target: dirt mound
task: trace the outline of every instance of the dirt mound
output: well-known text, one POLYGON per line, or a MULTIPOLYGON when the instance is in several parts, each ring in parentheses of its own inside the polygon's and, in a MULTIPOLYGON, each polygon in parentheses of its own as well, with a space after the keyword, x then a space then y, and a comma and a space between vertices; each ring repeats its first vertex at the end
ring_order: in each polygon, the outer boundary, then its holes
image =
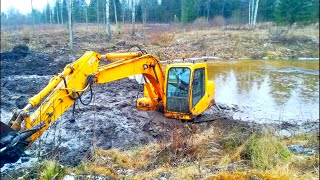
POLYGON ((25 45, 19 45, 15 47, 14 47, 12 51, 10 52, 5 52, 1 53, 1 61, 7 60, 18 59, 25 57, 29 54, 29 48, 25 45))
POLYGON ((4 77, 12 75, 51 75, 56 74, 63 69, 63 68, 67 63, 71 62, 68 57, 61 57, 61 60, 55 62, 55 56, 51 54, 39 52, 31 51, 28 47, 23 45, 20 45, 13 48, 13 50, 9 52, 5 52, 1 53, 1 77, 4 77))

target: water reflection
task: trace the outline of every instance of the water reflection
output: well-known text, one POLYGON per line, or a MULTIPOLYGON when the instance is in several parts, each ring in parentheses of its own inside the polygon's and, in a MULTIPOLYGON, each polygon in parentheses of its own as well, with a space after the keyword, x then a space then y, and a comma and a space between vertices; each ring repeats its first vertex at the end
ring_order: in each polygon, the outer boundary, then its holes
POLYGON ((209 78, 214 81, 216 85, 216 101, 227 104, 235 104, 241 107, 244 113, 235 115, 240 119, 253 120, 264 120, 268 121, 273 120, 293 120, 297 121, 304 120, 317 120, 319 116, 319 61, 278 61, 220 61, 209 64, 209 78))

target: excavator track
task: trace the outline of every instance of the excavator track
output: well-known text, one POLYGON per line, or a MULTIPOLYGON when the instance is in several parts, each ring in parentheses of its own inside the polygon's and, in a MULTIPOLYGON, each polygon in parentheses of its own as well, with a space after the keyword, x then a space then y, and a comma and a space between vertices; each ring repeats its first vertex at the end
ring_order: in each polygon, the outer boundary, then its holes
POLYGON ((217 120, 221 120, 231 118, 229 117, 224 114, 220 112, 213 114, 208 114, 202 115, 198 117, 192 121, 190 121, 194 124, 209 122, 217 120))
POLYGON ((209 115, 203 115, 199 117, 192 121, 193 124, 197 124, 202 123, 209 122, 221 119, 222 118, 214 117, 213 117, 209 115))
POLYGON ((206 111, 210 111, 212 112, 205 113, 199 116, 192 121, 193 124, 202 123, 218 120, 231 118, 226 115, 226 114, 222 112, 221 108, 215 103, 214 103, 212 107, 206 111))

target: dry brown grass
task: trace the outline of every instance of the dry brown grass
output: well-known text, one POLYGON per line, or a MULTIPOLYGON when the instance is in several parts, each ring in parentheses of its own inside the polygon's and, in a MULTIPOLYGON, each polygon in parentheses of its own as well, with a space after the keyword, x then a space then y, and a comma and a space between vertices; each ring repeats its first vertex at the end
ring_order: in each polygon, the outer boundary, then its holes
MULTIPOLYGON (((144 49, 153 54, 157 55, 161 60, 181 58, 184 53, 189 57, 216 56, 223 58, 260 58, 265 57, 269 58, 296 57, 319 57, 319 32, 316 24, 305 27, 296 27, 292 28, 284 27, 277 27, 273 25, 263 25, 259 26, 255 29, 240 26, 228 27, 200 27, 178 26, 161 24, 149 25, 144 27, 139 23, 136 28, 137 30, 136 36, 131 36, 131 27, 129 24, 116 26, 112 26, 113 38, 111 42, 107 41, 106 28, 101 25, 93 24, 75 24, 74 29, 74 55, 81 56, 86 50, 91 50, 103 53, 113 51, 124 51, 131 45, 139 45, 144 49), (117 46, 118 41, 125 41, 126 47, 121 47, 117 46)), ((10 50, 15 46, 19 44, 27 44, 34 50, 46 52, 60 52, 61 49, 68 49, 68 36, 66 27, 59 25, 37 26, 34 33, 31 27, 23 27, 17 30, 8 31, 4 29, 1 33, 1 50, 4 51, 10 50)), ((68 50, 63 53, 70 53, 68 50)))
POLYGON ((151 44, 153 45, 160 46, 164 46, 171 45, 172 41, 173 43, 174 38, 174 34, 172 33, 167 32, 163 32, 161 33, 150 33, 150 34, 148 38, 151 44))

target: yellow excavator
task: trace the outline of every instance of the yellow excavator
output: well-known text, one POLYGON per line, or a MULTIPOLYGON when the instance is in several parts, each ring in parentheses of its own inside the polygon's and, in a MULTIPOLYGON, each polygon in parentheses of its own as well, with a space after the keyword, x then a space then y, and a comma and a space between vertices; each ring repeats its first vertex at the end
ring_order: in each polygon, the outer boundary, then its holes
POLYGON ((81 98, 84 92, 90 91, 92 100, 92 84, 103 84, 132 76, 141 74, 144 80, 144 97, 137 100, 136 105, 137 109, 146 111, 151 110, 156 110, 164 113, 165 117, 183 120, 192 120, 198 116, 214 104, 214 83, 208 80, 207 63, 182 63, 168 64, 164 75, 159 60, 154 56, 141 50, 137 52, 117 53, 109 53, 104 55, 91 51, 87 52, 80 58, 74 62, 67 65, 62 72, 50 79, 48 85, 37 94, 28 100, 28 104, 20 111, 14 111, 12 116, 7 124, 1 123, 1 132, 0 155, 1 167, 7 163, 14 163, 23 155, 25 150, 31 146, 51 124, 78 100, 85 104, 81 98), (103 65, 99 65, 103 59, 110 63, 103 65), (34 112, 30 111, 35 108, 34 112))

